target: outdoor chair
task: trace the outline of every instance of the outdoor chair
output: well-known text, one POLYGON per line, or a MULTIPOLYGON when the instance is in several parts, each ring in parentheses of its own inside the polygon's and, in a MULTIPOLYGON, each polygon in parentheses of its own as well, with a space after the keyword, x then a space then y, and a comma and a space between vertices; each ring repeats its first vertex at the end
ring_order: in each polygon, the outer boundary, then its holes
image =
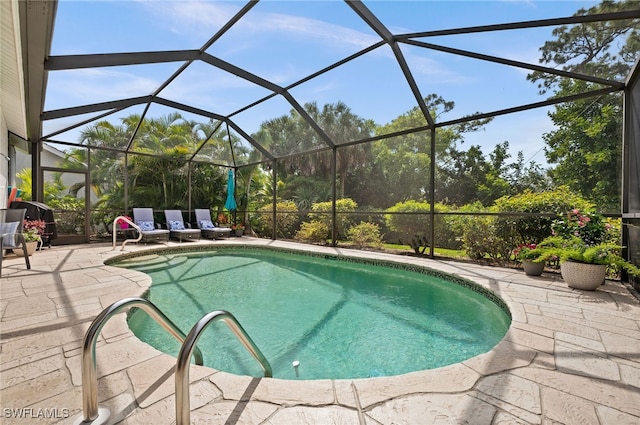
POLYGON ((2 270, 2 259, 4 256, 4 251, 7 249, 17 249, 22 248, 27 270, 31 268, 25 239, 23 233, 23 225, 26 209, 0 209, 0 277, 2 270))
POLYGON ((146 243, 150 241, 157 241, 161 242, 168 241, 170 233, 168 229, 161 229, 154 221, 152 208, 133 208, 133 221, 140 229, 142 236, 142 241, 146 243))
POLYGON ((213 239, 219 239, 225 235, 229 237, 231 233, 231 229, 226 227, 220 227, 212 221, 209 209, 195 209, 196 226, 200 229, 204 238, 213 239))
POLYGON ((169 229, 171 238, 178 238, 181 243, 185 239, 200 239, 201 235, 200 229, 191 229, 189 222, 185 225, 181 210, 165 210, 164 212, 168 229, 169 229))

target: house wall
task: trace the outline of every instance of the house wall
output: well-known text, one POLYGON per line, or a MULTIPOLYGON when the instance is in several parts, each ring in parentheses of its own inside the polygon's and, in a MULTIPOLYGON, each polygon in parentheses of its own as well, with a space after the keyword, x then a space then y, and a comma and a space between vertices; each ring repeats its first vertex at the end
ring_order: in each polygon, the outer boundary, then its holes
MULTIPOLYGON (((65 153, 44 143, 40 157, 40 162, 42 167, 60 168, 63 165, 65 153)), ((26 152, 19 150, 16 151, 15 166, 15 171, 18 173, 25 169, 31 169, 31 156, 26 152)), ((73 173, 67 173, 62 175, 62 182, 66 187, 70 187, 76 184, 84 181, 84 177, 85 176, 73 173)), ((90 198, 92 203, 97 201, 97 198, 90 192, 90 198)), ((19 188, 22 184, 21 179, 16 178, 16 184, 19 188)), ((45 175, 45 183, 47 180, 47 175, 45 175)))
MULTIPOLYGON (((9 162, 1 155, 0 156, 0 208, 7 208, 7 202, 8 178, 9 170, 9 162)), ((0 104, 0 154, 1 154, 8 156, 8 129, 2 111, 2 107, 0 104)))

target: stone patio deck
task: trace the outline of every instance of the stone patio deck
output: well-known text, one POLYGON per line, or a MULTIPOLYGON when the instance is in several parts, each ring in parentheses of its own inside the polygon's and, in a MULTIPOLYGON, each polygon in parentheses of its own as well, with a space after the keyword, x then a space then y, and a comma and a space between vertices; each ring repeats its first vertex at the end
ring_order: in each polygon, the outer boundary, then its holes
MULTIPOLYGON (((465 277, 493 290, 506 301, 514 320, 505 338, 491 351, 456 365, 393 377, 349 380, 292 381, 243 377, 192 365, 190 375, 191 422, 199 424, 345 424, 363 425, 398 424, 556 424, 575 425, 600 424, 623 425, 640 424, 640 303, 621 282, 608 282, 592 293, 569 289, 556 274, 530 277, 518 270, 383 254, 245 238, 201 243, 219 244, 237 242, 322 251, 417 264, 465 277)), ((21 258, 5 257, 0 284, 1 343, 0 414, 2 424, 31 424, 72 423, 80 417, 82 408, 80 356, 82 339, 92 320, 108 305, 122 298, 141 295, 151 282, 147 276, 139 272, 104 266, 104 261, 123 252, 106 244, 51 247, 33 255, 29 271, 21 258)), ((104 326, 97 347, 99 405, 112 411, 109 423, 136 424, 175 424, 174 358, 161 353, 137 339, 127 328, 124 313, 119 313, 104 326)), ((126 246, 128 252, 162 245, 126 246)))

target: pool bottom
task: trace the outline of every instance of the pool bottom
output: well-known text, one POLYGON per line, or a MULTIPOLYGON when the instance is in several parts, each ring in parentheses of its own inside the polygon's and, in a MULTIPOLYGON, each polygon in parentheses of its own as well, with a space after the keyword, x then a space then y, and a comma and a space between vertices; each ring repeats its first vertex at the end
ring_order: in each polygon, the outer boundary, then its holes
MULTIPOLYGON (((163 304, 160 298, 155 301, 153 287, 166 291, 165 297, 180 312, 200 310, 194 317, 176 319, 181 328, 187 330, 206 312, 225 307, 237 317, 274 367, 274 376, 286 379, 360 378, 395 375, 453 364, 489 350, 502 338, 510 322, 504 310, 481 296, 478 291, 460 291, 460 287, 449 281, 437 281, 438 290, 444 289, 446 293, 438 295, 432 291, 422 295, 413 292, 427 274, 432 277, 428 270, 418 273, 395 267, 377 268, 375 273, 363 273, 361 261, 313 257, 285 261, 279 253, 268 252, 258 255, 254 250, 226 248, 215 253, 189 253, 186 257, 170 251, 165 252, 168 267, 156 270, 150 298, 152 302, 163 304), (266 301, 270 291, 288 275, 311 280, 303 285, 291 284, 280 292, 287 295, 266 301), (287 310, 289 314, 285 318, 261 328, 255 326, 251 313, 256 312, 258 322, 281 310, 287 310), (450 324, 455 319, 448 311, 461 304, 468 306, 460 312, 466 322, 461 331, 450 324), (445 308, 428 317, 417 307, 430 300, 445 308), (273 269, 253 276, 248 272, 250 266, 261 261, 273 269), (216 271, 199 263, 211 255, 217 259, 220 266, 216 271), (476 346, 469 332, 479 323, 483 327, 478 338, 484 345, 476 346), (336 284, 326 277, 337 277, 347 282, 336 290, 336 284), (205 293, 186 295, 193 287, 206 287, 205 293), (205 276, 216 289, 215 293, 199 280, 205 276), (355 278, 345 278, 345 269, 361 273, 355 278), (485 333, 488 323, 499 328, 498 332, 485 333), (313 318, 310 324, 300 324, 305 315, 313 318), (206 304, 205 299, 217 299, 221 304, 206 304), (486 311, 475 306, 477 302, 489 307, 486 311), (421 341, 422 334, 430 334, 431 340, 421 341), (255 295, 255 300, 242 295, 250 292, 255 295), (316 268, 323 270, 326 276, 319 277, 316 268), (354 293, 358 297, 355 302, 349 299, 354 293), (389 318, 397 319, 390 326, 387 322, 389 318), (330 334, 326 333, 329 328, 336 329, 330 334), (294 362, 299 362, 298 368, 293 367, 294 362), (383 276, 381 283, 374 281, 383 276)), ((213 368, 243 375, 260 376, 261 370, 222 325, 204 333, 198 345, 205 344, 205 363, 213 368), (204 341, 215 341, 210 347, 204 341)), ((160 330, 157 334, 140 335, 141 339, 172 355, 177 355, 179 344, 160 330)), ((142 313, 141 317, 132 316, 132 328, 158 328, 153 324, 147 324, 142 313)), ((138 268, 156 268, 157 257, 138 268)))

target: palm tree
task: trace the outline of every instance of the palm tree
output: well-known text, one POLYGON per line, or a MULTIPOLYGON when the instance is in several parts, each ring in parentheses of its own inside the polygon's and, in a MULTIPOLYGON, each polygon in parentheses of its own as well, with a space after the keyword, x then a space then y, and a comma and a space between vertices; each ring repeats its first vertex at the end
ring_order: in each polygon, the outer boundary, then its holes
MULTIPOLYGON (((372 136, 376 124, 371 120, 365 120, 352 113, 350 108, 342 102, 324 105, 320 114, 315 103, 306 104, 305 108, 338 148, 336 155, 336 171, 339 176, 340 183, 339 198, 345 198, 345 184, 348 172, 366 165, 370 157, 370 149, 369 144, 360 144, 339 149, 339 146, 351 141, 361 140, 372 136)), ((330 153, 324 152, 317 155, 315 159, 324 166, 326 175, 331 172, 331 164, 330 153)))

